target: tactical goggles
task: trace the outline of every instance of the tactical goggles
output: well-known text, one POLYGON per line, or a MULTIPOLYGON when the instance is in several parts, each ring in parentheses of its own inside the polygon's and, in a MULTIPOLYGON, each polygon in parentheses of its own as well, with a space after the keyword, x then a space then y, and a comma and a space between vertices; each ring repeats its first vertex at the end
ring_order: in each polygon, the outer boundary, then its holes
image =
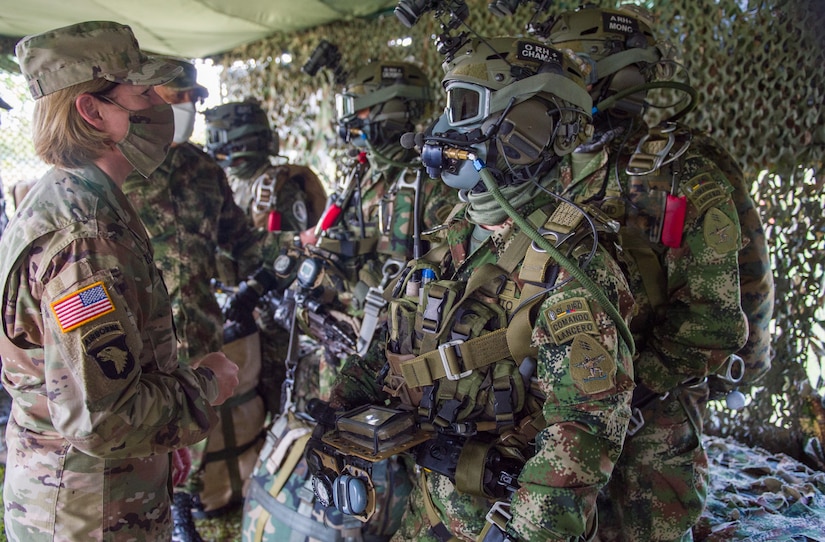
POLYGON ((480 123, 487 119, 490 113, 491 93, 490 89, 478 85, 457 81, 453 81, 446 84, 447 102, 445 113, 450 125, 454 127, 480 123))
POLYGON ((395 98, 424 101, 428 101, 431 99, 429 87, 420 87, 412 85, 395 84, 361 95, 347 92, 335 94, 336 113, 338 122, 347 122, 353 119, 359 111, 371 108, 378 104, 383 103, 395 98))
POLYGON ((347 121, 357 113, 355 101, 356 101, 357 96, 350 94, 336 94, 335 98, 336 116, 339 121, 347 121))

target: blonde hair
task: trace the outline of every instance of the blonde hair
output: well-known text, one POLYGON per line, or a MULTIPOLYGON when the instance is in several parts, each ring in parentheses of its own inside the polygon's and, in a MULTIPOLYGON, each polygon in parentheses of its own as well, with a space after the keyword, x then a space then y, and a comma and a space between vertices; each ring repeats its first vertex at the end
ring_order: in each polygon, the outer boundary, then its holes
POLYGON ((97 129, 82 118, 75 105, 76 98, 83 93, 102 94, 112 89, 116 84, 103 79, 96 79, 66 88, 45 96, 36 101, 33 117, 33 140, 35 152, 45 163, 64 169, 78 168, 89 164, 101 156, 105 150, 114 144, 108 134, 97 129))

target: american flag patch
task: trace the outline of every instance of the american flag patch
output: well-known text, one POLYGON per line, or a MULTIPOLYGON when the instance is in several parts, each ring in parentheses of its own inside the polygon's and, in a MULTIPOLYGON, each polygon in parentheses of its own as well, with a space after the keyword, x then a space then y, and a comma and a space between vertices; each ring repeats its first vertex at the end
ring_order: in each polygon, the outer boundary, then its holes
POLYGON ((64 333, 72 330, 105 314, 112 312, 115 308, 103 283, 97 282, 52 303, 51 307, 61 329, 64 333))

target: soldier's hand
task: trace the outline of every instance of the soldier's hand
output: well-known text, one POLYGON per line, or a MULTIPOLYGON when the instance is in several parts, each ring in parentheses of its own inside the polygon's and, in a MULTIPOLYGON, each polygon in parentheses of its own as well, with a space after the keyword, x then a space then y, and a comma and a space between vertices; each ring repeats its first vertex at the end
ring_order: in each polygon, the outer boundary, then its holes
POLYGON ((206 367, 212 370, 216 377, 219 384, 219 396, 211 403, 213 407, 220 405, 228 399, 233 393, 239 382, 238 374, 239 370, 238 366, 221 352, 213 352, 203 357, 196 365, 206 367))
POLYGON ((302 246, 313 245, 317 244, 317 237, 315 233, 315 229, 314 227, 304 231, 300 233, 300 239, 302 246))
POLYGON ((192 462, 191 454, 189 448, 183 448, 172 451, 172 469, 173 485, 176 486, 182 485, 188 477, 192 462))

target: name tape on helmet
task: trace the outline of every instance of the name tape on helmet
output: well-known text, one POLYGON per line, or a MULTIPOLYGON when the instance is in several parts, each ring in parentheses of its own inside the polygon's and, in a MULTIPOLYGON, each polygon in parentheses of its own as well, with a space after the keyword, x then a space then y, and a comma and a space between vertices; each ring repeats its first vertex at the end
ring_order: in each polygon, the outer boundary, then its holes
POLYGON ((518 60, 525 60, 543 63, 553 63, 561 67, 562 63, 563 53, 555 49, 538 43, 519 41, 517 44, 517 54, 516 56, 518 60))
POLYGON ((616 13, 602 13, 603 23, 603 27, 605 31, 615 32, 630 35, 638 33, 639 31, 638 21, 634 18, 616 13))
POLYGON ((400 66, 385 66, 387 65, 381 67, 381 77, 382 81, 396 81, 400 79, 403 79, 405 75, 404 68, 400 66))

